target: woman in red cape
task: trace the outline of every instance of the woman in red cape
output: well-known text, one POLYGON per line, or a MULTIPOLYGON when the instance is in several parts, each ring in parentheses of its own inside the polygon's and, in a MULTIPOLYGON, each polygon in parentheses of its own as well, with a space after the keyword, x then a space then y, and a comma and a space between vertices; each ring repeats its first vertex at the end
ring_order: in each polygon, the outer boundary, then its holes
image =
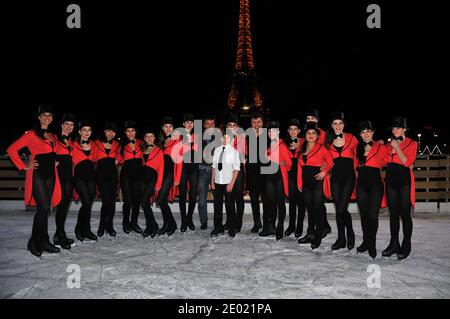
POLYGON ((38 111, 37 115, 39 122, 34 129, 26 132, 7 149, 7 153, 12 161, 19 170, 26 171, 25 194, 25 205, 30 206, 38 206, 34 217, 31 237, 28 242, 27 249, 34 255, 38 257, 41 256, 43 251, 54 253, 60 252, 59 248, 50 243, 48 232, 48 216, 51 212, 51 208, 57 206, 61 199, 61 190, 56 165, 56 157, 54 151, 56 137, 49 131, 49 127, 53 120, 53 111, 51 105, 40 105, 38 111), (28 163, 24 163, 19 155, 19 150, 26 148, 31 152, 31 159, 28 163))
POLYGON ((162 185, 157 197, 157 202, 161 209, 163 220, 163 226, 158 230, 158 235, 166 234, 170 237, 177 229, 177 225, 168 202, 172 202, 175 196, 175 185, 179 185, 181 177, 182 161, 182 150, 180 138, 180 135, 174 132, 174 120, 170 117, 165 117, 163 120, 160 134, 159 143, 163 151, 164 159, 164 167, 162 185))
POLYGON ((368 251, 370 257, 375 258, 377 254, 376 247, 376 236, 378 228, 378 220, 380 208, 383 206, 384 191, 384 183, 381 174, 381 168, 386 165, 386 148, 382 143, 374 142, 373 137, 375 130, 371 121, 363 121, 358 124, 361 139, 357 151, 358 164, 356 189, 357 201, 360 214, 363 237, 363 242, 357 249, 358 254, 368 251))
POLYGON ((87 240, 96 241, 97 237, 91 230, 91 214, 92 206, 96 193, 96 179, 95 164, 97 147, 95 146, 95 142, 91 140, 92 130, 93 127, 90 121, 84 120, 78 124, 79 132, 79 136, 73 143, 72 161, 74 166, 74 184, 75 188, 74 197, 75 201, 79 198, 81 202, 81 206, 78 213, 77 223, 75 229, 75 234, 78 240, 81 241, 87 240))
POLYGON ((303 194, 308 213, 308 218, 314 221, 312 231, 298 240, 298 244, 304 244, 311 243, 311 248, 315 249, 320 246, 323 235, 323 230, 325 226, 324 217, 326 213, 325 198, 330 198, 330 182, 329 173, 333 167, 333 160, 331 155, 324 145, 318 143, 320 132, 315 123, 308 123, 305 127, 305 142, 300 151, 298 162, 298 188, 303 194))
POLYGON ((350 250, 354 249, 355 241, 355 236, 353 228, 351 215, 348 210, 348 206, 351 199, 355 199, 356 171, 357 162, 356 153, 356 149, 358 145, 358 141, 356 137, 351 134, 344 131, 346 123, 343 112, 338 111, 333 114, 331 121, 331 131, 327 138, 327 147, 333 156, 334 166, 331 172, 331 185, 332 195, 336 211, 336 221, 338 233, 338 237, 336 241, 332 246, 332 250, 338 250, 346 247, 350 250))
POLYGON ((117 124, 113 122, 106 122, 104 126, 101 138, 95 141, 96 148, 96 156, 95 160, 97 164, 96 179, 98 192, 102 202, 100 217, 100 221, 97 233, 99 237, 103 236, 105 232, 110 236, 114 237, 116 233, 113 226, 113 221, 116 208, 116 203, 119 179, 117 164, 121 161, 120 150, 120 145, 115 139, 118 132, 117 124))
POLYGON ((127 235, 132 230, 137 233, 142 234, 143 231, 138 224, 138 219, 140 211, 140 174, 142 167, 142 151, 141 149, 142 141, 136 138, 137 130, 137 123, 129 120, 124 123, 124 136, 121 143, 121 152, 120 150, 122 166, 120 173, 120 184, 123 196, 123 207, 122 205, 123 218, 122 227, 123 225, 123 230, 127 235), (131 212, 131 222, 130 219, 130 210, 131 212))
POLYGON ((413 165, 417 155, 418 143, 405 136, 407 129, 406 119, 401 117, 397 117, 392 119, 391 123, 392 137, 387 146, 387 160, 388 164, 386 172, 386 193, 387 203, 390 214, 390 225, 391 237, 389 246, 382 252, 382 256, 389 257, 395 253, 400 260, 407 258, 411 251, 411 240, 413 225, 411 214, 411 208, 415 206, 415 184, 413 170, 413 165), (403 231, 403 241, 401 246, 399 240, 399 223, 400 217, 402 221, 403 231))
MULTIPOLYGON (((265 172, 264 179, 264 184, 263 199, 266 204, 267 213, 270 219, 270 224, 274 224, 278 216, 278 221, 275 234, 277 240, 283 239, 284 233, 284 222, 286 214, 286 198, 289 198, 289 178, 288 173, 292 166, 291 155, 285 143, 279 138, 280 128, 279 122, 273 121, 267 124, 269 142, 268 149, 266 152, 266 156, 271 164, 270 167, 263 167, 266 168, 271 169, 275 168, 275 171, 270 173, 265 172)), ((267 235, 269 235, 270 231, 267 231, 267 235)))
POLYGON ((142 150, 143 154, 143 164, 141 176, 141 206, 143 206, 146 223, 146 227, 143 233, 143 238, 150 236, 155 237, 159 229, 155 219, 151 205, 153 200, 157 195, 162 185, 164 173, 164 157, 162 149, 158 146, 155 145, 155 139, 156 137, 152 130, 148 129, 144 131, 142 150))

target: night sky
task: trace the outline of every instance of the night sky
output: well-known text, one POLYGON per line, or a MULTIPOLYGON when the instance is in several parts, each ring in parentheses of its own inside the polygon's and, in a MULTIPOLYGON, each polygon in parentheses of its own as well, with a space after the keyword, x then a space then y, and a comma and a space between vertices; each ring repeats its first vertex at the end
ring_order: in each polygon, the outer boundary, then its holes
MULTIPOLYGON (((215 111, 226 104, 231 84, 236 51, 239 5, 239 0, 153 1, 60 1, 15 2, 2 6, 2 101, 1 150, 32 125, 37 105, 42 102, 54 103, 59 114, 70 110, 80 118, 89 118, 100 127, 107 118, 122 123, 126 119, 135 119, 139 125, 157 127, 164 114, 179 118, 183 112, 189 111, 200 117, 207 111, 215 111), (66 26, 66 6, 70 3, 79 3, 82 14, 82 30, 69 30, 66 26)), ((358 120, 371 119, 383 134, 391 116, 402 115, 407 116, 414 135, 428 125, 437 129, 440 135, 448 136, 447 119, 439 114, 439 110, 448 107, 448 102, 442 101, 441 92, 449 82, 439 80, 442 75, 448 76, 442 61, 448 54, 442 19, 437 15, 444 10, 436 6, 414 5, 406 1, 376 1, 382 9, 382 29, 367 29, 366 22, 368 1, 321 1, 253 0, 251 6, 254 59, 263 101, 270 108, 272 118, 285 122, 291 117, 302 118, 305 109, 313 105, 322 111, 322 126, 326 126, 331 112, 340 109, 346 113, 351 131, 358 120)))

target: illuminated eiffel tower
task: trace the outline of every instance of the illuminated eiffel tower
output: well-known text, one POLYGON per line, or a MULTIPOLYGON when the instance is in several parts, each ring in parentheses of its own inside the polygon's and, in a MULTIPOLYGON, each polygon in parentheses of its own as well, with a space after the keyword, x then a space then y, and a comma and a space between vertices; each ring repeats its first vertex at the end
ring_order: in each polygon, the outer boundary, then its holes
POLYGON ((257 85, 258 80, 254 68, 254 63, 252 45, 250 22, 249 0, 240 0, 239 26, 237 48, 237 52, 235 68, 233 76, 232 84, 227 103, 226 113, 236 113, 241 117, 248 117, 252 112, 257 111, 262 113, 268 116, 268 110, 263 104, 260 92, 257 85))

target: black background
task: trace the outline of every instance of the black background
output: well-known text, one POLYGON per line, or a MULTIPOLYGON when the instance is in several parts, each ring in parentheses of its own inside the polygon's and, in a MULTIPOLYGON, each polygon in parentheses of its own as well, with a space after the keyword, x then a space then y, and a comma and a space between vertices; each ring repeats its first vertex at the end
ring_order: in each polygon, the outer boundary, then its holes
MULTIPOLYGON (((215 111, 226 103, 231 83, 236 52, 239 0, 153 1, 59 1, 13 2, 2 4, 1 34, 2 42, 2 100, 1 151, 34 123, 37 105, 42 102, 55 103, 58 114, 71 111, 79 117, 92 119, 99 129, 107 118, 123 123, 125 119, 135 119, 139 125, 157 128, 162 117, 167 114, 179 119, 184 111, 190 111, 200 117, 207 111, 215 111), (82 29, 66 28, 66 7, 70 2, 81 5, 82 29)), ((351 131, 359 120, 372 119, 381 137, 385 134, 390 117, 400 115, 407 116, 414 135, 426 126, 436 128, 441 136, 448 136, 447 118, 441 114, 448 105, 447 100, 442 100, 442 93, 448 85, 447 57, 444 9, 439 2, 412 3, 408 1, 321 1, 253 0, 251 6, 253 44, 255 64, 264 103, 271 109, 272 118, 285 122, 291 117, 302 118, 306 108, 313 106, 321 110, 322 126, 326 128, 331 112, 338 109, 345 111, 351 131), (378 3, 381 7, 382 29, 368 29, 366 25, 368 3, 378 3)))

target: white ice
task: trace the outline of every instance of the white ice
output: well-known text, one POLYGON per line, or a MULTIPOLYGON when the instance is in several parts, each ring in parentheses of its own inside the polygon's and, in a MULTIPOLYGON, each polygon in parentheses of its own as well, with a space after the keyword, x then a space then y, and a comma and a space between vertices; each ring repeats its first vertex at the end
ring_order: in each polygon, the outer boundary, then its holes
MULTIPOLYGON (((94 243, 79 242, 70 250, 64 250, 59 254, 43 254, 41 258, 34 257, 25 249, 31 229, 33 212, 3 210, 0 201, 0 298, 450 298, 450 214, 424 214, 414 216, 413 248, 411 257, 399 262, 396 257, 381 258, 381 251, 389 243, 389 223, 386 215, 381 217, 378 239, 378 258, 374 261, 366 254, 357 254, 355 249, 332 252, 330 247, 336 238, 334 217, 329 217, 334 232, 324 239, 321 248, 313 252, 309 246, 299 246, 293 236, 277 242, 274 238, 261 238, 255 234, 251 234, 252 220, 251 214, 245 214, 243 231, 233 239, 226 235, 213 239, 209 236, 213 218, 210 214, 208 231, 199 230, 198 214, 193 215, 197 230, 182 233, 178 231, 171 237, 164 236, 144 239, 136 234, 127 235, 122 232, 120 212, 116 215, 115 228, 118 234, 115 239, 107 236, 94 243), (68 268, 72 263, 78 265, 81 271, 80 288, 67 288, 68 268), (367 285, 368 278, 375 273, 366 272, 372 263, 380 267, 379 288, 367 285)), ((69 237, 75 238, 73 231, 76 220, 76 212, 69 212, 66 228, 69 237)), ((361 241, 360 220, 354 213, 353 222, 357 238, 357 246, 361 241)), ((98 213, 92 213, 92 229, 96 231, 99 218, 98 213)), ((54 231, 54 214, 49 219, 49 233, 52 238, 54 231)), ((161 216, 157 208, 155 214, 161 226, 161 216)), ((144 226, 143 213, 139 225, 144 226)), ((175 214, 179 227, 179 214, 175 214)))

